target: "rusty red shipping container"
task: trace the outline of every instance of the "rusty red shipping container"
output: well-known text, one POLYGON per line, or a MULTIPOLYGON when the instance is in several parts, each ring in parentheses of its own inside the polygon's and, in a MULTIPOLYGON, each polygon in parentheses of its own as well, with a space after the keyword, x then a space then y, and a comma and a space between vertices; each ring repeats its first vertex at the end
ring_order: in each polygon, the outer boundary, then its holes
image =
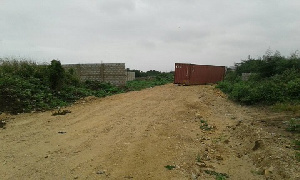
POLYGON ((203 65, 189 64, 179 63, 175 63, 175 71, 174 84, 195 85, 200 85, 212 83, 215 83, 223 80, 225 75, 226 70, 225 66, 221 66, 203 65))

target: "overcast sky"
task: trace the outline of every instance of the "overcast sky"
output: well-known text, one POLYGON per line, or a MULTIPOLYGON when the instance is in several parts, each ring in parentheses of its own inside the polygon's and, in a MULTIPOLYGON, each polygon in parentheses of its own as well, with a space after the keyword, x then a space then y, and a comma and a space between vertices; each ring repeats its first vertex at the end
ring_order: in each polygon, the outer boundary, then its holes
POLYGON ((163 71, 174 70, 174 63, 178 62, 229 66, 244 59, 250 55, 255 58, 264 54, 268 48, 280 51, 282 55, 289 56, 292 51, 300 50, 300 0, 47 0, 0 0, 0 57, 8 57, 12 56, 30 58, 39 62, 49 62, 53 59, 57 59, 64 63, 105 63, 124 62, 128 68, 146 70, 153 69, 163 71))

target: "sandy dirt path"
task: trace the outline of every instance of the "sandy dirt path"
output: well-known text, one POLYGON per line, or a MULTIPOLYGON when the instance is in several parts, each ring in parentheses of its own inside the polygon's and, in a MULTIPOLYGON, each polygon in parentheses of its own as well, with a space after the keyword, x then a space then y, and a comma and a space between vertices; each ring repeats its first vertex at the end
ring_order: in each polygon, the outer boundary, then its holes
POLYGON ((269 135, 256 131, 261 129, 260 124, 256 124, 256 118, 266 114, 263 110, 247 108, 230 102, 223 94, 212 86, 180 86, 170 84, 135 92, 131 92, 104 98, 89 98, 67 108, 72 112, 62 116, 51 116, 51 112, 24 114, 14 116, 2 115, 7 121, 6 129, 0 129, 0 179, 138 179, 216 179, 216 176, 227 176, 231 179, 261 179, 272 178, 295 179, 299 177, 298 169, 287 167, 292 163, 299 165, 292 158, 293 150, 284 148, 286 142, 282 139, 282 147, 279 142, 274 142, 278 152, 278 161, 290 154, 291 158, 286 158, 286 163, 276 165, 263 159, 273 152, 264 153, 268 150, 267 144, 273 147, 271 139, 258 137, 262 135, 266 137, 269 135), (282 173, 277 169, 279 165, 286 168, 282 173), (176 167, 172 171, 164 167, 168 165, 176 167), (280 155, 282 149, 288 154, 280 155))

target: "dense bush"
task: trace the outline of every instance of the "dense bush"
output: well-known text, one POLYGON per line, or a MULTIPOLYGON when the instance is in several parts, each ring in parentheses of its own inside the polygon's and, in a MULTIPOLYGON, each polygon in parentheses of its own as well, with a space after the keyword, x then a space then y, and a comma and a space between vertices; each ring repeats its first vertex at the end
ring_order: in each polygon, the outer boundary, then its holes
POLYGON ((43 110, 48 109, 67 104, 66 100, 61 98, 60 95, 64 94, 59 91, 65 83, 64 81, 68 79, 64 77, 66 73, 65 73, 61 66, 59 61, 53 60, 50 65, 37 65, 36 63, 29 61, 11 59, 5 58, 7 59, 0 59, 0 111, 5 111, 13 113, 24 112, 28 112, 34 110, 43 110))
MULTIPOLYGON (((35 111, 45 110, 68 105, 69 104, 83 97, 90 96, 102 97, 133 90, 140 90, 144 88, 151 87, 168 83, 173 81, 173 75, 169 73, 159 73, 154 79, 144 80, 137 80, 130 82, 124 87, 117 87, 107 83, 92 81, 80 82, 76 75, 72 69, 65 71, 58 60, 52 60, 50 65, 38 65, 31 61, 27 61, 23 59, 19 60, 6 58, 0 58, 0 112, 6 112, 15 113, 35 111)), ((156 71, 150 71, 157 73, 156 71)))
POLYGON ((65 71, 63 67, 61 65, 60 61, 54 60, 52 60, 50 66, 48 68, 49 78, 50 86, 52 90, 60 90, 64 84, 65 76, 65 71))
POLYGON ((295 56, 291 56, 290 58, 280 57, 277 51, 273 56, 264 56, 264 59, 256 59, 258 60, 251 59, 244 61, 241 63, 236 65, 236 71, 231 71, 227 72, 226 76, 224 81, 219 83, 217 86, 219 88, 224 92, 228 94, 231 99, 242 103, 249 104, 256 104, 260 103, 269 104, 273 104, 281 102, 300 102, 300 61, 299 57, 295 56), (247 80, 243 82, 241 77, 242 73, 255 73, 247 80))

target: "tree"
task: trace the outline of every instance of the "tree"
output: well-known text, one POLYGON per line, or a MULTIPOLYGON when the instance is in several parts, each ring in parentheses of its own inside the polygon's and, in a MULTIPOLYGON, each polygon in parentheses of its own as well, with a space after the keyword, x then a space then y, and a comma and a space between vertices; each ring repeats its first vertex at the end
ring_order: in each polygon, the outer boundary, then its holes
POLYGON ((62 86, 64 81, 65 73, 64 69, 61 65, 60 61, 56 60, 52 60, 51 63, 51 65, 49 67, 49 77, 50 85, 52 90, 60 90, 60 89, 62 86))

